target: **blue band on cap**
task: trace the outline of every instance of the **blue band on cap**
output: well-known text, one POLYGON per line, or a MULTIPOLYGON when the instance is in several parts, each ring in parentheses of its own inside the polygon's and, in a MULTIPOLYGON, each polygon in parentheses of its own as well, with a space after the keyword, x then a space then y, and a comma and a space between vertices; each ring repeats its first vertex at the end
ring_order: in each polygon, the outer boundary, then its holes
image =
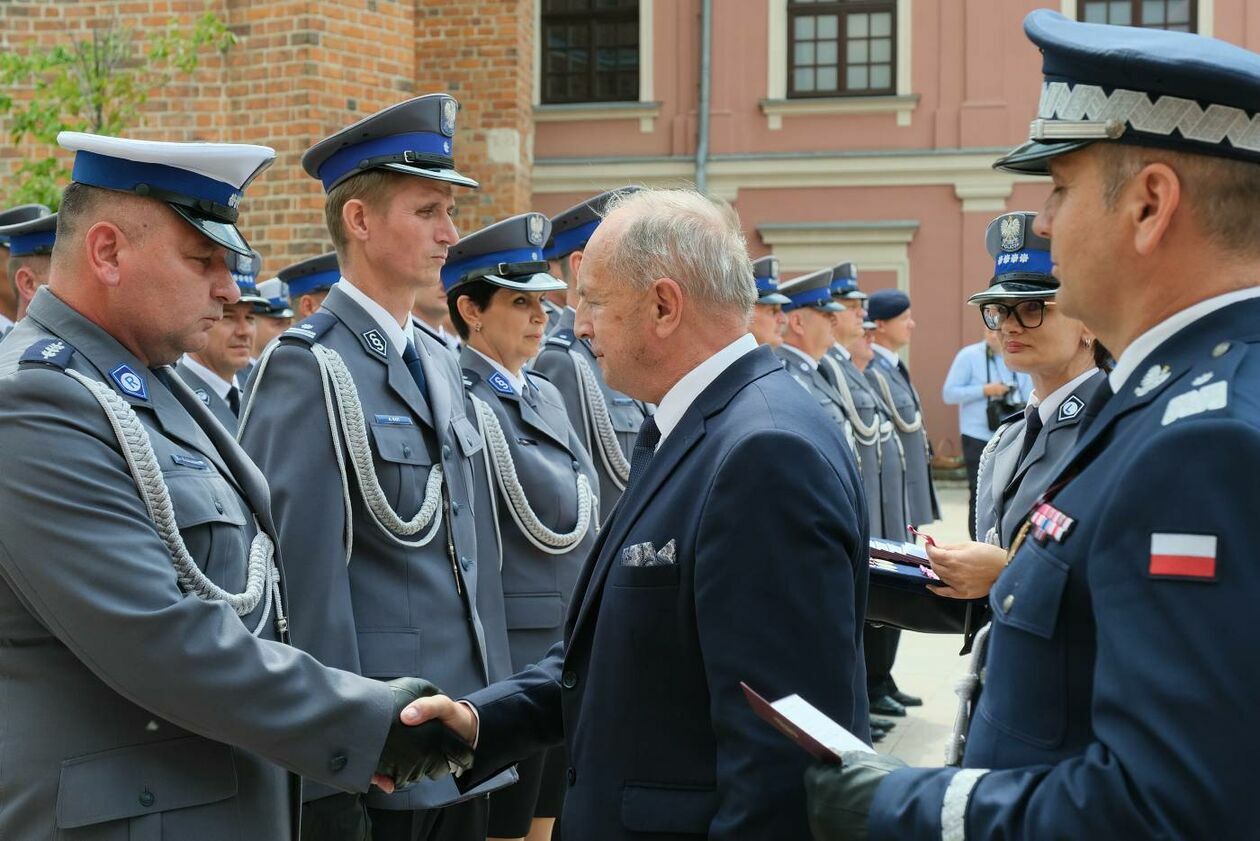
POLYGON ((544 253, 547 260, 557 259, 585 246, 603 219, 596 219, 574 228, 555 234, 544 253))
POLYGON ((85 185, 134 193, 137 185, 144 184, 178 195, 209 201, 227 207, 235 208, 240 199, 241 193, 232 185, 186 170, 162 164, 133 161, 86 151, 78 151, 75 156, 71 180, 85 185))
POLYGON ((831 297, 831 291, 829 285, 818 289, 797 293, 785 293, 791 299, 792 303, 790 308, 799 308, 816 302, 829 301, 831 297))
POLYGON ((510 263, 540 261, 544 259, 542 250, 538 248, 521 248, 475 255, 455 263, 448 263, 441 269, 441 280, 445 289, 449 290, 469 271, 482 268, 493 270, 500 263, 510 263))
POLYGON ((778 285, 772 277, 767 276, 765 277, 755 277, 756 289, 761 295, 777 293, 779 290, 778 285))
POLYGON ((432 132, 408 132, 369 140, 339 150, 328 157, 319 168, 319 177, 326 191, 331 189, 341 178, 357 169, 360 163, 368 159, 401 154, 409 152, 443 158, 453 163, 451 138, 432 132))
POLYGON ((1010 273, 1022 272, 1049 275, 1052 271, 1053 262, 1049 251, 1031 249, 997 255, 994 274, 998 276, 1010 273))
POLYGON ((14 257, 25 256, 45 252, 51 249, 55 241, 55 230, 35 233, 13 235, 9 241, 10 255, 14 257))
POLYGON ((341 276, 339 268, 321 272, 317 272, 287 281, 290 297, 295 298, 322 288, 329 288, 337 282, 341 276))

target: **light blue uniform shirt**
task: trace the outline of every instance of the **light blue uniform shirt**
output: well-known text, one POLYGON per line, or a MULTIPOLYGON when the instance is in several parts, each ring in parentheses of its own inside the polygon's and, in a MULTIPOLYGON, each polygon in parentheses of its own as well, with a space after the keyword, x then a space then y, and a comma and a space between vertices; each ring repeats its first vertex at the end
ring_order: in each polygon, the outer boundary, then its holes
POLYGON ((988 425, 986 406, 988 401, 983 392, 984 385, 990 382, 1002 382, 1014 385, 1015 393, 1010 396, 1025 403, 1032 392, 1031 380, 1026 374, 1010 372, 999 352, 986 360, 986 344, 982 341, 964 347, 957 353, 942 388, 943 402, 959 405, 959 428, 963 435, 987 441, 993 435, 988 425))

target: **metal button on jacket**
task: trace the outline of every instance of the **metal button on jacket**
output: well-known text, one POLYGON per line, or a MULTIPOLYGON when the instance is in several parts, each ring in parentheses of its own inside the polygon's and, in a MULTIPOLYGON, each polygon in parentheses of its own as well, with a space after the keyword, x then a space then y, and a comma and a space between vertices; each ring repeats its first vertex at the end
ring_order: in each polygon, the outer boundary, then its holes
POLYGON ((1004 613, 1009 613, 1013 606, 1015 599, 1014 594, 1008 594, 1003 600, 1001 605, 1004 613))
POLYGON ((574 689, 578 683, 578 677, 574 671, 564 671, 561 682, 563 688, 568 689, 574 689))
POLYGON ((330 760, 329 765, 330 769, 334 772, 339 772, 345 768, 348 762, 347 757, 343 754, 338 753, 334 755, 330 760))

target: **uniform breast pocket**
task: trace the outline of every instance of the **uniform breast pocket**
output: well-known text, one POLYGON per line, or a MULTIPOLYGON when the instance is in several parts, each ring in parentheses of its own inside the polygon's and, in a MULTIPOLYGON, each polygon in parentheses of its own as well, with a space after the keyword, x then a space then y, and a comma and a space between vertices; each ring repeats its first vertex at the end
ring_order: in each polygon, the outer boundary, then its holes
POLYGON ((995 584, 989 597, 995 627, 990 639, 986 675, 1003 674, 1002 683, 986 687, 981 697, 980 713, 998 729, 1042 748, 1058 747, 1066 733, 1067 641, 1059 623, 1070 567, 1037 545, 1027 542, 995 584))
POLYGON ((422 503, 425 487, 434 461, 419 427, 413 424, 401 425, 373 423, 371 429, 375 449, 377 475, 383 490, 392 507, 405 519, 414 515, 422 503))
POLYGON ((232 593, 244 588, 249 542, 253 535, 253 528, 246 528, 248 517, 237 494, 225 479, 208 469, 174 471, 164 474, 179 532, 192 558, 215 583, 232 593))

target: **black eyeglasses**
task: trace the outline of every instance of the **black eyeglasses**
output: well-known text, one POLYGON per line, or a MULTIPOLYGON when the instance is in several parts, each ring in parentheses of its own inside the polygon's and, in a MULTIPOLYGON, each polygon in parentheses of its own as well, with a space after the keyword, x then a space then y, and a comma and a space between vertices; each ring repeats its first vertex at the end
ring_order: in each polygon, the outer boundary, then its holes
POLYGON ((1043 323, 1045 310, 1049 306, 1054 306, 1054 303, 1038 299, 1024 301, 1011 305, 999 303, 991 303, 981 306, 981 314, 986 327, 992 330, 998 330, 1007 317, 1013 316, 1019 325, 1026 329, 1038 328, 1043 323))

